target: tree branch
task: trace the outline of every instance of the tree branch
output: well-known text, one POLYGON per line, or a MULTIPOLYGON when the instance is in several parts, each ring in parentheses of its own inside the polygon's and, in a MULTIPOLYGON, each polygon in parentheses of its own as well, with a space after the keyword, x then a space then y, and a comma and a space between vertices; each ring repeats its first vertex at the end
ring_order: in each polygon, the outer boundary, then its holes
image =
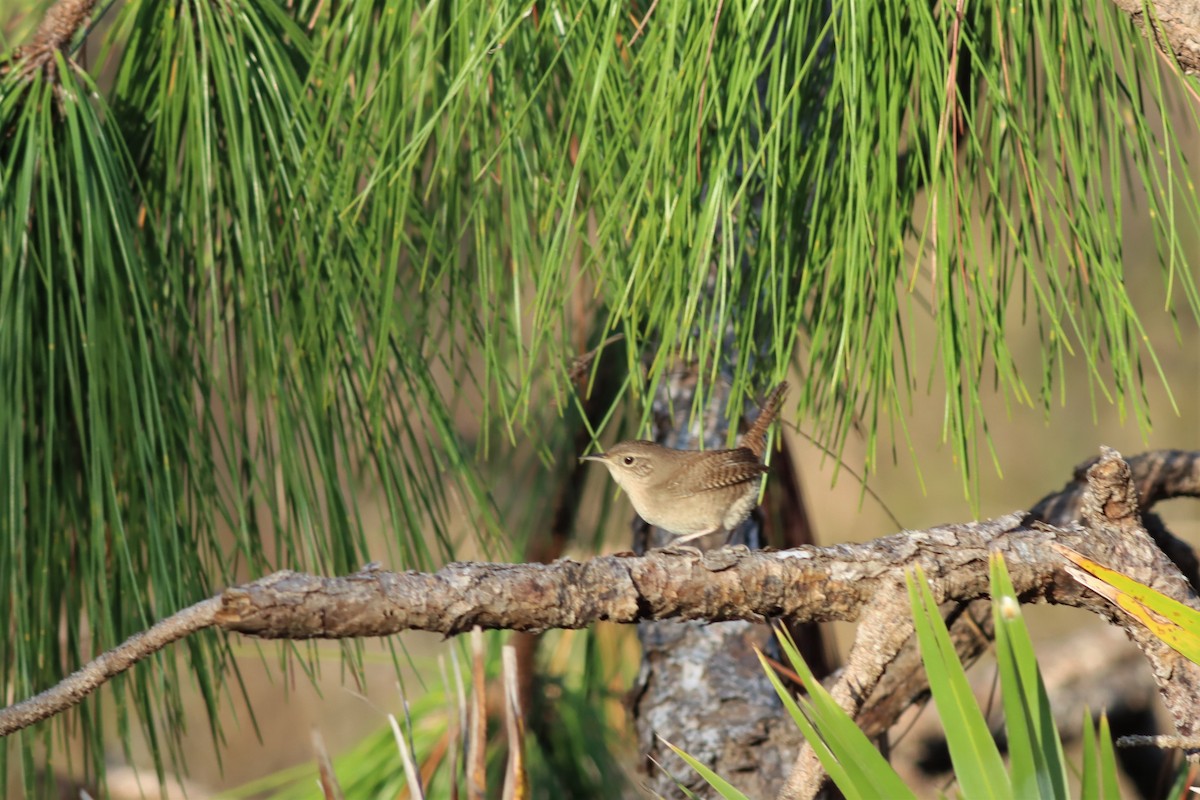
POLYGON ((8 735, 61 712, 79 703, 114 676, 127 670, 135 664, 172 643, 200 630, 213 626, 221 604, 221 597, 216 597, 202 601, 159 622, 146 631, 134 635, 118 646, 104 653, 53 687, 31 698, 0 710, 0 737, 8 735))
MULTIPOLYGON (((434 573, 396 573, 373 569, 344 577, 328 578, 284 571, 223 593, 217 621, 222 628, 263 638, 352 638, 390 635, 413 629, 455 635, 471 628, 522 630, 573 629, 604 621, 628 623, 662 619, 761 622, 774 615, 809 621, 854 620, 878 592, 892 585, 905 567, 920 563, 934 577, 950 577, 980 561, 985 579, 988 549, 999 548, 1036 572, 1043 585, 1064 562, 1044 549, 1051 540, 1086 548, 1085 532, 1023 527, 1019 512, 992 520, 897 534, 863 544, 799 548, 783 551, 752 551, 737 546, 697 554, 681 550, 654 550, 641 557, 622 554, 578 562, 563 559, 550 564, 453 563, 434 573)), ((962 581, 974 584, 974 575, 962 581)))

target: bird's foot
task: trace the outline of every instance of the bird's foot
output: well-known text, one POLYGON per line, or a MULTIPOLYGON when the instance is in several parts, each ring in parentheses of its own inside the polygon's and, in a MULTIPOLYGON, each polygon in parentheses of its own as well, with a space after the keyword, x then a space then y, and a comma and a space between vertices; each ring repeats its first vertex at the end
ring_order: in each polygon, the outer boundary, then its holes
POLYGON ((670 555, 688 556, 700 558, 704 555, 698 547, 687 545, 682 545, 677 541, 666 546, 652 550, 653 553, 660 553, 670 555))
POLYGON ((698 556, 704 555, 699 548, 686 544, 705 537, 720 530, 719 528, 694 533, 688 534, 679 537, 661 549, 664 552, 671 554, 689 555, 698 556))

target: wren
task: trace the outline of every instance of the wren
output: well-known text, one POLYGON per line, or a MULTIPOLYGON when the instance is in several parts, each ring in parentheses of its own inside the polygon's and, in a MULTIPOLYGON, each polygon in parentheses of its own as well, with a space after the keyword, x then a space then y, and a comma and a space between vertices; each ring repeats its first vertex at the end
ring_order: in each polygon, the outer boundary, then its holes
POLYGON ((639 440, 619 442, 606 452, 585 456, 580 459, 602 462, 620 487, 625 491, 638 515, 648 523, 679 538, 675 545, 719 531, 729 532, 746 519, 757 504, 762 477, 769 469, 762 463, 769 427, 778 413, 787 385, 784 381, 769 396, 756 420, 736 448, 704 451, 671 449, 650 441, 639 440))

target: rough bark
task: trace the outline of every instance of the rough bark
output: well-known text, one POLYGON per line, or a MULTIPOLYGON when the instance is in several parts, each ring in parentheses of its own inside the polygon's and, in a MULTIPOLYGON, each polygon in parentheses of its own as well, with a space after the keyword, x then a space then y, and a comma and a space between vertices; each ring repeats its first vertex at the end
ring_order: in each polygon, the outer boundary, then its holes
POLYGON ((1195 0, 1153 0, 1147 5, 1139 0, 1114 0, 1116 6, 1131 17, 1153 40, 1162 53, 1172 53, 1186 73, 1195 75, 1200 69, 1200 3, 1195 0), (1146 14, 1147 7, 1152 13, 1149 19, 1146 14))

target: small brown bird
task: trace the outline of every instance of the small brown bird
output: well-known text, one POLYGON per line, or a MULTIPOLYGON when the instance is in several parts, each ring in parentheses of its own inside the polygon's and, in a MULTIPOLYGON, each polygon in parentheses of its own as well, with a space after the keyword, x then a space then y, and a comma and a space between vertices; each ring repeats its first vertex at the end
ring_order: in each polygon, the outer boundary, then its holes
POLYGON ((620 442, 606 452, 582 457, 604 463, 612 477, 628 495, 638 515, 652 525, 679 537, 677 544, 719 531, 730 531, 747 518, 757 503, 762 477, 768 470, 761 461, 765 451, 767 432, 779 409, 788 384, 784 381, 770 395, 758 417, 737 448, 711 451, 679 450, 642 440, 620 442))

